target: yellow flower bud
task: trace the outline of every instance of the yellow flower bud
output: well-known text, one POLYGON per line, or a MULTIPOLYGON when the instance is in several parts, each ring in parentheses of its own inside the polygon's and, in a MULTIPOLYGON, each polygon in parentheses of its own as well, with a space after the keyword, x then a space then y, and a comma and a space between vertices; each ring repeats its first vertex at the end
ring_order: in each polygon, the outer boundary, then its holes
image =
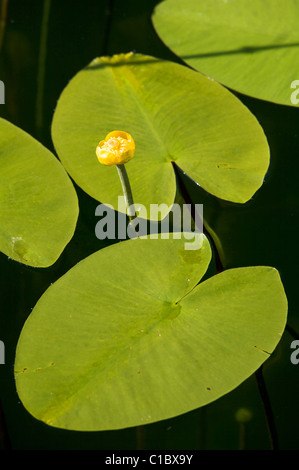
POLYGON ((108 134, 98 145, 96 149, 96 154, 99 161, 101 163, 108 166, 115 165, 120 165, 125 163, 132 159, 134 155, 135 151, 135 144, 133 139, 129 133, 122 131, 113 131, 108 134))

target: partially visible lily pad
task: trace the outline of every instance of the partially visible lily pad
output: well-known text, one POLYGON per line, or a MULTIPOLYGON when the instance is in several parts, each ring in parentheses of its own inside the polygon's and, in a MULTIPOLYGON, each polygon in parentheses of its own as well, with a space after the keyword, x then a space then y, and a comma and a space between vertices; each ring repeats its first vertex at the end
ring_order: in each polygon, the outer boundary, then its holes
POLYGON ((277 270, 271 267, 254 267, 231 269, 198 283, 206 273, 211 257, 210 245, 204 235, 196 233, 192 250, 187 250, 185 244, 191 242, 182 234, 169 234, 169 239, 153 239, 149 236, 120 242, 93 254, 79 263, 49 288, 40 299, 23 327, 17 346, 15 369, 17 391, 24 406, 34 417, 54 427, 84 431, 119 429, 153 422, 173 417, 210 403, 235 388, 255 371, 270 356, 280 339, 285 327, 287 308, 286 296, 277 270))
POLYGON ((171 50, 196 70, 209 76, 228 87, 246 95, 284 105, 298 106, 299 100, 298 86, 299 68, 298 58, 299 52, 299 31, 298 26, 299 0, 286 1, 274 0, 164 0, 156 8, 153 15, 153 24, 160 37, 171 50))
POLYGON ((69 177, 59 161, 49 150, 21 129, 4 119, 0 119, 0 250, 6 255, 14 260, 24 264, 36 267, 48 267, 56 261, 73 235, 78 217, 78 205, 76 192, 69 177))
POLYGON ((136 144, 136 152, 134 158, 126 164, 136 205, 145 207, 148 219, 156 219, 165 217, 174 201, 176 192, 176 183, 173 165, 177 166, 206 190, 219 198, 239 203, 247 202, 261 186, 269 165, 269 148, 264 132, 254 116, 233 94, 214 81, 184 66, 152 57, 131 53, 96 59, 74 77, 62 92, 53 118, 52 131, 53 142, 61 162, 78 185, 91 196, 102 203, 111 205, 117 210, 123 211, 117 198, 123 194, 116 167, 106 167, 99 164, 94 151, 98 143, 112 130, 123 130, 131 134, 136 144), (157 217, 150 207, 163 204, 164 208, 157 217))

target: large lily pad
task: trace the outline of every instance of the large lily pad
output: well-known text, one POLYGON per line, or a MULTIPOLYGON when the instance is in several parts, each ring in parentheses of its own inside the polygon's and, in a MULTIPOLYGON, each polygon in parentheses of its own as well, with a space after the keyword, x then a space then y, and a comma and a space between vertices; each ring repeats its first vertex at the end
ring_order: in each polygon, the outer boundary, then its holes
POLYGON ((293 106, 298 105, 298 85, 299 67, 298 63, 299 47, 299 31, 298 27, 299 1, 295 0, 284 2, 280 0, 204 0, 165 0, 157 6, 153 16, 153 24, 160 37, 169 48, 195 69, 211 77, 232 89, 257 98, 281 104, 293 106))
POLYGON ((78 185, 94 198, 105 204, 110 204, 117 210, 123 211, 118 202, 118 196, 123 195, 116 168, 103 166, 98 163, 95 152, 98 142, 113 130, 124 130, 130 133, 135 141, 136 151, 134 158, 126 164, 136 205, 142 205, 146 210, 148 218, 155 219, 164 217, 174 201, 176 192, 176 185, 173 162, 207 191, 222 199, 243 203, 250 199, 262 184, 269 164, 269 148, 262 128, 247 108, 226 89, 214 81, 184 66, 143 55, 130 53, 96 59, 70 81, 60 96, 53 120, 52 133, 54 144, 62 163, 78 185), (165 205, 164 211, 156 217, 151 210, 150 205, 165 205))
POLYGON ((47 149, 32 137, 22 130, 4 119, 0 119, 0 246, 0 250, 6 255, 16 261, 35 267, 46 267, 53 264, 58 258, 73 235, 78 217, 78 206, 76 192, 66 172, 56 157, 47 149))
POLYGON ((214 276, 197 285, 208 268, 211 256, 210 246, 203 234, 196 234, 194 250, 185 250, 186 239, 177 235, 168 239, 153 239, 146 237, 124 241, 96 252, 75 266, 46 291, 25 323, 18 342, 15 365, 16 386, 19 396, 27 410, 35 417, 54 427, 85 431, 117 429, 149 423, 178 415, 206 404, 231 391, 255 371, 270 355, 280 340, 286 321, 286 297, 277 271, 270 267, 254 267, 233 269, 214 276))

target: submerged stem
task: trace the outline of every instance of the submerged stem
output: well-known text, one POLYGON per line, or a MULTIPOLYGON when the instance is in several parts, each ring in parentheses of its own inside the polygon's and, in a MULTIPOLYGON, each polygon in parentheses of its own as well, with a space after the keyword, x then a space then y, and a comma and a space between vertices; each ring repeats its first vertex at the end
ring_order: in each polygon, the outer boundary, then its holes
POLYGON ((8 1, 9 0, 3 0, 1 6, 1 10, 0 29, 0 51, 1 51, 3 43, 6 26, 7 20, 8 1))
POLYGON ((263 366, 260 367, 255 373, 256 378, 265 413, 269 435, 270 442, 272 450, 278 450, 279 448, 278 438, 274 416, 268 393, 266 387, 263 374, 263 366))
POLYGON ((41 129, 43 125, 43 100, 44 96, 45 74, 46 52, 47 45, 48 27, 49 16, 50 14, 51 0, 45 0, 44 2, 42 22, 41 30, 40 47, 38 63, 37 91, 36 104, 36 128, 41 129))
POLYGON ((120 164, 122 165, 116 165, 121 182, 124 195, 125 201, 127 207, 127 211, 130 222, 136 217, 135 209, 134 205, 132 192, 127 172, 124 164, 120 164))

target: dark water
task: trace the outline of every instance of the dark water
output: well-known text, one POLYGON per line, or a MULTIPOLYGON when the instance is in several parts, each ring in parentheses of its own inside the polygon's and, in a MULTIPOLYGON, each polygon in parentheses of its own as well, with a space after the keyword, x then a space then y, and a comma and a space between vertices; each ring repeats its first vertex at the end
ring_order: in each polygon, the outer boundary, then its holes
MULTIPOLYGON (((279 269, 289 302, 288 327, 278 347, 263 369, 262 377, 254 375, 234 391, 206 407, 166 421, 128 430, 90 433, 72 432, 54 429, 32 418, 20 403, 14 386, 13 369, 15 349, 22 326, 37 301, 47 287, 78 261, 105 245, 94 237, 94 211, 97 203, 76 187, 80 203, 80 214, 75 236, 55 265, 47 269, 32 269, 7 259, 4 255, 0 255, 1 295, 0 338, 5 344, 5 365, 0 365, 2 416, 2 448, 43 450, 68 449, 237 449, 270 449, 273 445, 282 449, 299 449, 299 439, 296 419, 299 409, 297 397, 299 392, 298 378, 299 367, 290 362, 290 345, 299 330, 299 319, 297 310, 298 258, 298 221, 299 109, 273 104, 238 95, 258 119, 265 131, 271 150, 271 166, 263 186, 252 200, 241 206, 220 201, 205 193, 186 177, 182 176, 182 181, 194 203, 203 203, 205 218, 220 239, 224 252, 225 268, 254 265, 270 265, 279 269), (235 420, 236 410, 245 407, 252 411, 252 419, 242 428, 235 420)), ((46 2, 35 0, 10 0, 1 4, 7 5, 7 16, 0 60, 0 78, 6 85, 6 104, 0 106, 0 114, 38 139, 51 150, 50 127, 54 109, 61 92, 73 75, 97 56, 123 52, 135 51, 179 62, 157 37, 151 23, 151 14, 158 1, 108 0, 54 0, 50 2, 44 79, 40 73, 39 59, 42 19, 46 2), (42 101, 37 101, 37 88, 42 84, 42 101)))

